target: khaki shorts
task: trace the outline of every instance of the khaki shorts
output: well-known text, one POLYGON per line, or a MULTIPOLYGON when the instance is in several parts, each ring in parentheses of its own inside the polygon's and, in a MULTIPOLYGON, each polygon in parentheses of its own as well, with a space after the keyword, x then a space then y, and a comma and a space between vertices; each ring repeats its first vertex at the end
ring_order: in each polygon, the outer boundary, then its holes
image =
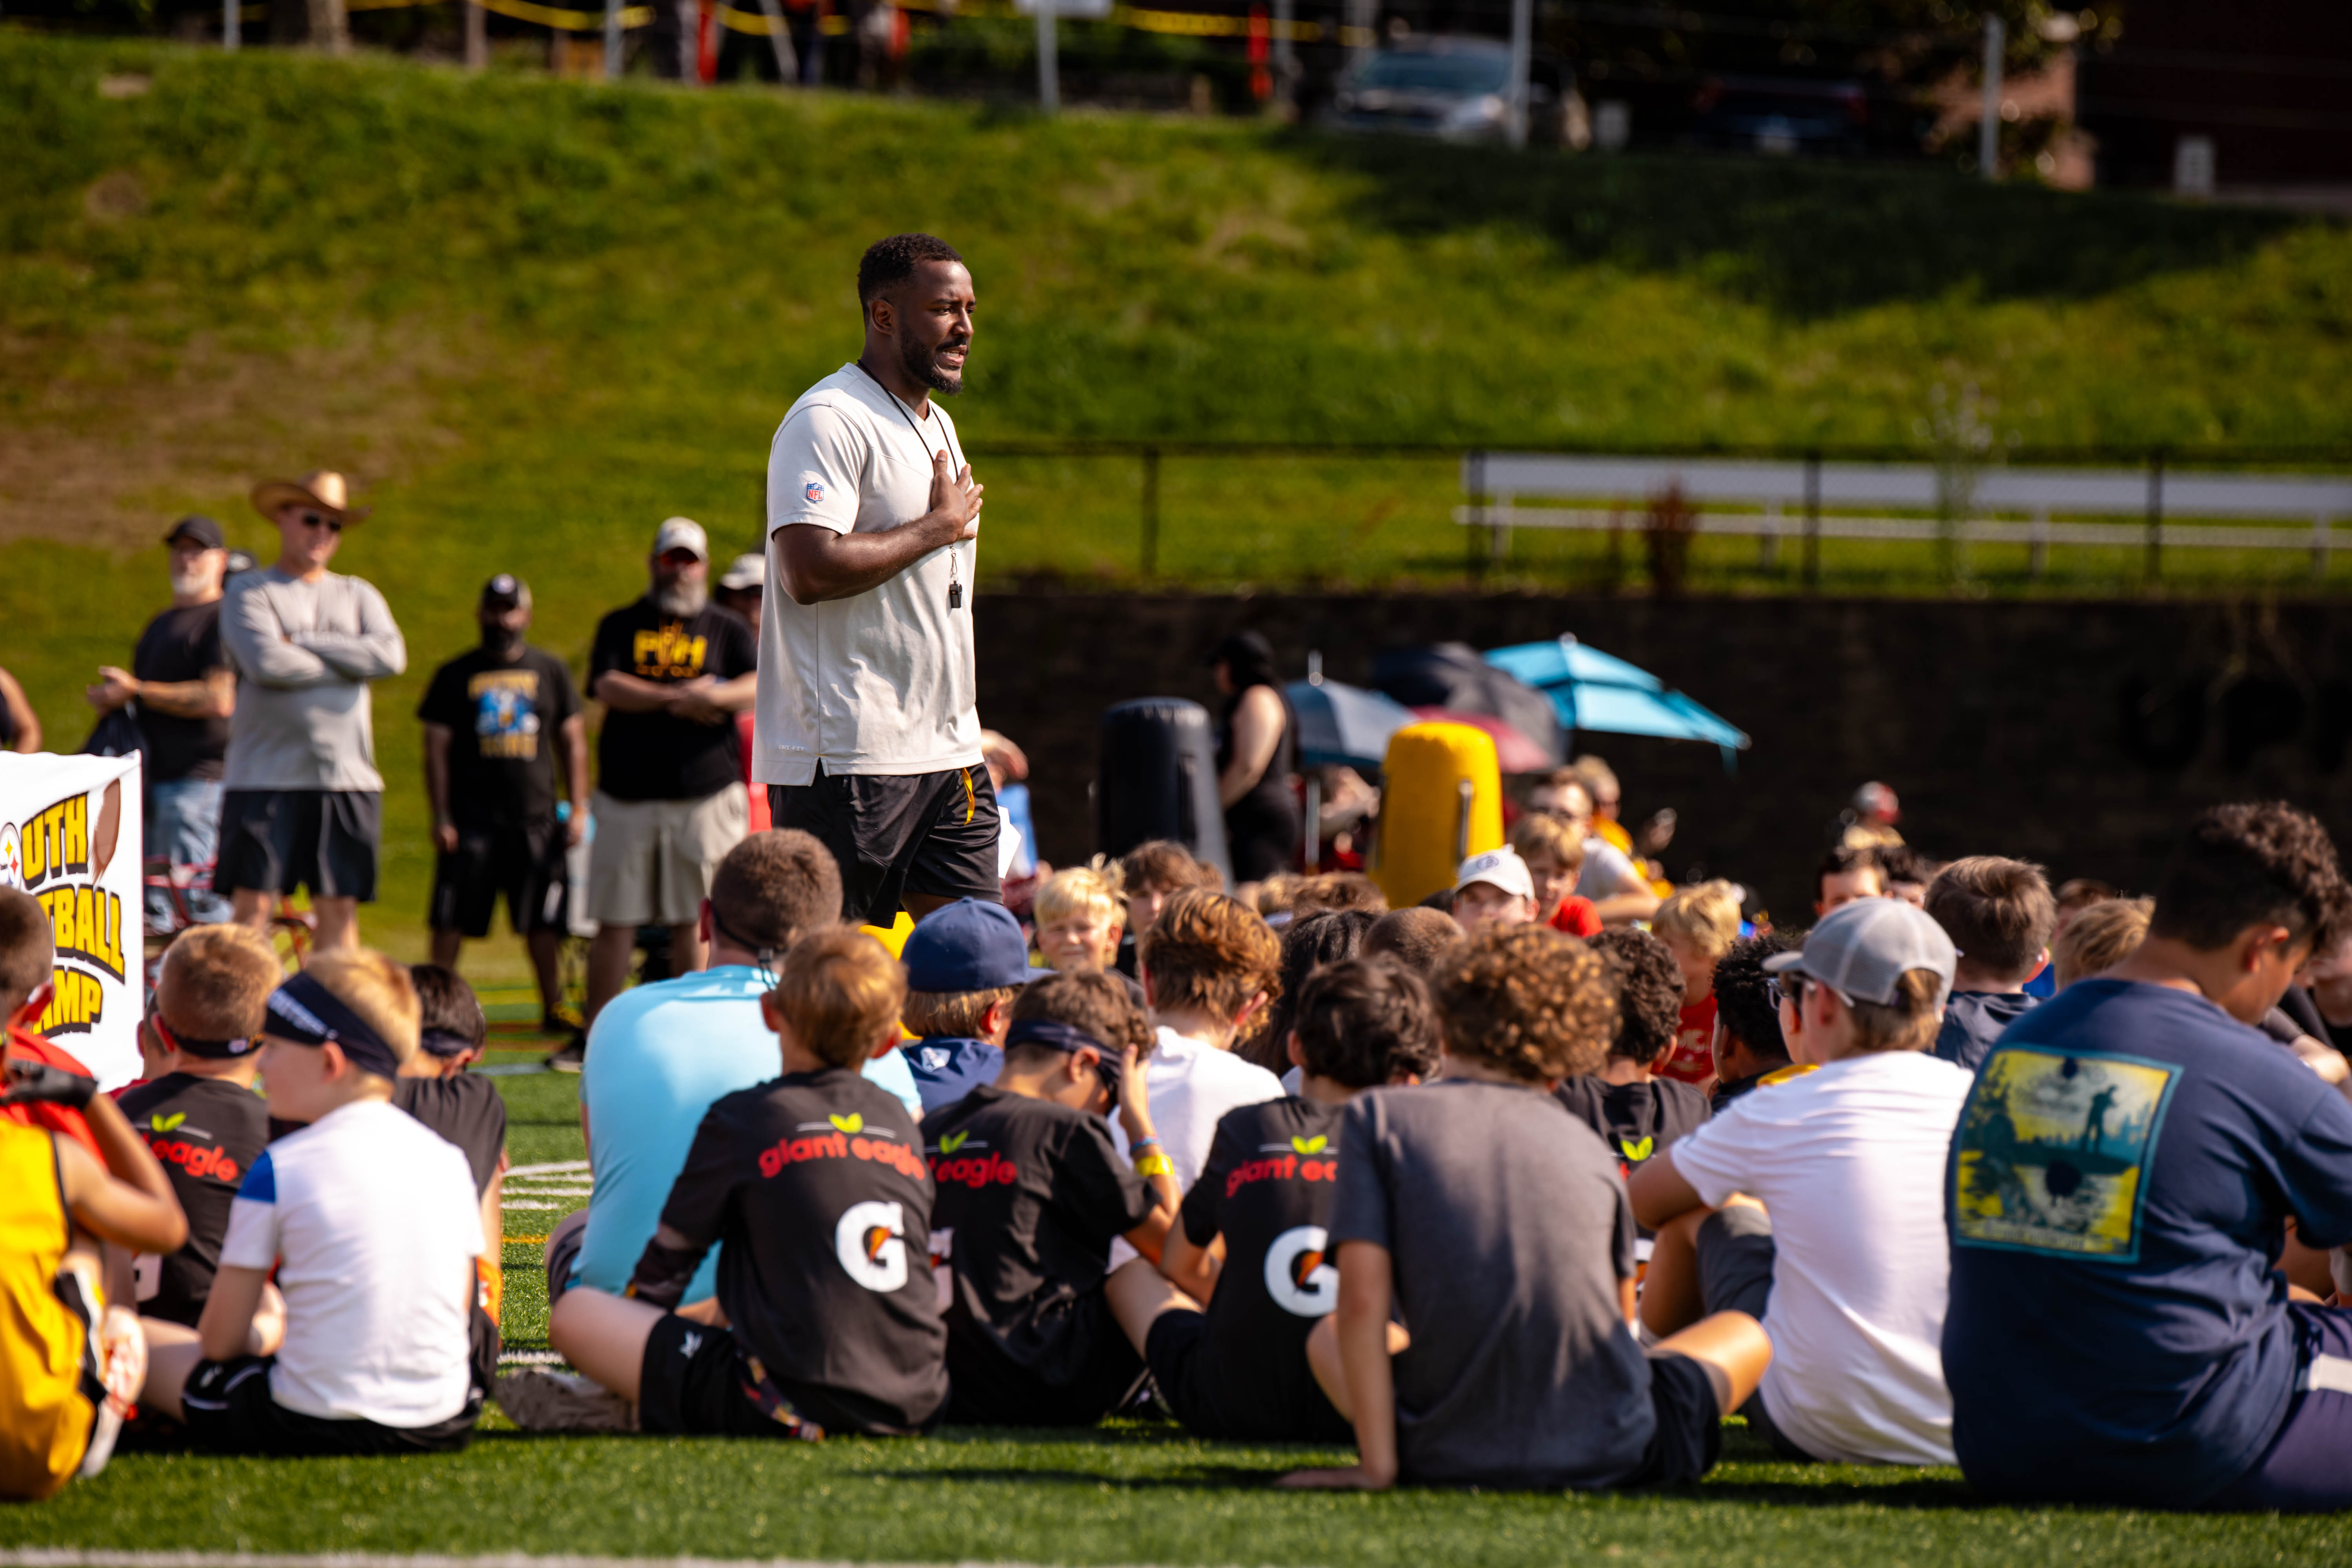
POLYGON ((588 906, 589 917, 604 926, 689 925, 696 922, 718 863, 748 834, 748 795, 740 782, 707 796, 687 800, 619 801, 598 790, 592 801, 593 828, 588 906))

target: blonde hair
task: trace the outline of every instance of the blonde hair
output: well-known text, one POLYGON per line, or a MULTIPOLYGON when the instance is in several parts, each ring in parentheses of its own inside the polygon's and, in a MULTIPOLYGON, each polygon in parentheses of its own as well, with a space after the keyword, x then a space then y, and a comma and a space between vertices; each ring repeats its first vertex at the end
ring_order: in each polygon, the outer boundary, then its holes
POLYGON ((282 964, 268 939, 247 927, 227 924, 197 925, 180 933, 165 950, 156 987, 153 1011, 174 1035, 186 1040, 222 1041, 250 1037, 263 1030, 268 996, 286 977, 282 964))
POLYGON ((782 961, 773 995, 777 1011, 803 1048, 833 1067, 856 1069, 903 1012, 908 994, 904 969, 875 938, 853 928, 827 928, 807 934, 794 943, 782 961))
POLYGON ((1921 1051, 1932 1047, 1941 1025, 1937 1003, 1944 991, 1945 980, 1928 969, 1913 969, 1898 977, 1895 998, 1885 1005, 1854 998, 1850 1005, 1858 1048, 1872 1052, 1921 1051))
POLYGON ((407 967, 371 949, 341 949, 311 957, 303 972, 331 993, 380 1037, 392 1050, 396 1062, 405 1065, 419 1049, 422 1005, 407 967))
POLYGON ((1740 889, 1728 880, 1714 879, 1679 889, 1660 904, 1650 922, 1654 934, 1678 940, 1706 959, 1720 958, 1738 938, 1740 889))
POLYGON ((1040 927, 1086 914, 1104 914, 1123 924, 1126 913, 1124 880, 1115 861, 1099 865, 1067 868, 1055 873, 1038 889, 1034 900, 1034 917, 1040 927))
POLYGON ((2155 901, 2150 899, 2126 900, 2112 899, 2082 909, 2052 942, 2056 987, 2061 990, 2080 980, 2095 976, 2123 962, 2137 949, 2147 933, 2155 901))
POLYGON ((1583 838, 1564 819, 1547 814, 1531 812, 1522 816, 1515 825, 1509 837, 1510 846, 1526 860, 1541 854, 1558 861, 1564 869, 1573 872, 1581 870, 1585 854, 1583 838))

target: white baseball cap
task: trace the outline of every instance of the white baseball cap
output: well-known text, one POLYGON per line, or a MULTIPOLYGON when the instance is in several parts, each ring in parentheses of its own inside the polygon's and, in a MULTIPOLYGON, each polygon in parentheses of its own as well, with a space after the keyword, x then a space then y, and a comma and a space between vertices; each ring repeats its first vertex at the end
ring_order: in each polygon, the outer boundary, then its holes
POLYGON ((656 535, 652 553, 658 557, 676 549, 687 549, 706 563, 710 559, 707 535, 701 525, 690 519, 675 515, 661 523, 656 535))
POLYGON ((1507 893, 1533 900, 1535 892, 1531 873, 1515 847, 1505 847, 1471 857, 1461 863, 1454 889, 1457 894, 1474 883, 1486 883, 1507 893))
POLYGON ((736 557, 723 575, 719 578, 717 585, 723 590, 733 591, 755 587, 764 587, 765 557, 759 553, 744 553, 736 557))

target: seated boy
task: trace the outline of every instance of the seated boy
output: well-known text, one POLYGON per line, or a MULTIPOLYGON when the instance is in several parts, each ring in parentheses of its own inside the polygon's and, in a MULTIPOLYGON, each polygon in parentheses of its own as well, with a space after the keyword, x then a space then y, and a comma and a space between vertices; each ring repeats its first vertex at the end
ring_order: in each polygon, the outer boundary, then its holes
POLYGON ((272 1114, 305 1125, 270 1144, 248 1168, 233 1205, 214 1284, 196 1329, 151 1322, 151 1360, 142 1402, 183 1423, 199 1446, 231 1452, 383 1454, 457 1450, 468 1443, 482 1399, 470 1365, 468 1327, 483 1238, 477 1194, 463 1153, 391 1103, 402 1064, 418 1050, 418 1001, 405 967, 366 949, 315 954, 307 969, 272 992, 262 1033, 261 1076, 272 1114), (272 1268, 287 1306, 283 1342, 273 1357, 247 1353, 255 1317, 272 1268))
POLYGON ((484 1052, 488 1019, 471 986, 453 970, 429 963, 410 966, 420 1005, 420 1049, 403 1064, 393 1103, 464 1152, 479 1200, 486 1248, 478 1263, 481 1320, 476 1323, 477 1357, 494 1377, 497 1356, 496 1332, 502 1307, 502 1177, 508 1167, 506 1100, 490 1080, 467 1070, 484 1052))
MULTIPOLYGON (((2256 1510, 2338 1510, 2352 1504, 2352 1310, 2293 1300, 2270 1261, 2288 1219, 2305 1245, 2326 1252, 2352 1241, 2352 1108, 2319 1077, 2251 1026, 2274 1005, 2305 955, 2352 927, 2352 896, 2321 824, 2282 803, 2218 806, 2199 816, 2159 885, 2147 935, 2131 955, 2105 974, 2081 979, 2011 1026, 1978 1070, 1948 1166, 1952 1276, 1942 1360, 1954 1406, 1954 1447, 1972 1485, 1992 1499, 2256 1510)), ((2352 1277, 2336 1257, 2339 1293, 2352 1277)))
POLYGON ((1601 1136, 1628 1176, 1706 1121, 1711 1112, 1705 1096, 1688 1084, 1658 1076, 1658 1068, 1676 1048, 1675 1026, 1685 983, 1665 944, 1651 934, 1628 927, 1607 931, 1589 942, 1611 967, 1618 995, 1619 1021, 1605 1058, 1596 1072, 1571 1076, 1562 1080, 1557 1095, 1570 1111, 1601 1136))
POLYGON ((1124 898, 1116 870, 1082 867, 1057 871, 1039 888, 1034 905, 1038 951, 1051 968, 1063 973, 1108 970, 1115 963, 1124 932, 1124 898))
POLYGON ((1327 1231, 1343 1108, 1361 1089, 1418 1082, 1436 1067, 1436 1024, 1420 977, 1390 960, 1349 960, 1323 968, 1306 980, 1286 1048, 1303 1076, 1298 1095, 1229 1112, 1221 1121, 1207 1167, 1183 1200, 1181 1226, 1169 1237, 1158 1268, 1138 1258, 1111 1278, 1108 1297, 1129 1342, 1147 1358, 1162 1400, 1196 1437, 1222 1440, 1346 1443, 1353 1431, 1318 1386, 1306 1356, 1307 1337, 1336 1304, 1338 1274, 1328 1261, 1327 1231))
POLYGON ((1537 920, 1537 901, 1530 869, 1515 850, 1507 847, 1468 858, 1459 866, 1451 912, 1465 932, 1475 935, 1488 928, 1528 923, 1537 920))
POLYGON ((1428 980, 1447 951, 1463 938, 1461 928, 1451 915, 1438 910, 1417 907, 1391 911, 1381 916, 1365 933, 1360 955, 1367 958, 1388 956, 1428 980))
POLYGON ((1924 909, 1948 933, 1958 952, 1952 990, 1933 1050, 1937 1057, 1973 1073, 2004 1030, 2040 1000, 2025 992, 2025 985, 2049 961, 2048 946, 2056 921, 2056 904, 2040 867, 2018 860, 1982 855, 1958 859, 1943 868, 1927 888, 1924 909))
MULTIPOLYGON (((1238 1039, 1255 1031, 1278 990, 1281 946, 1274 932, 1253 910, 1223 894, 1196 889, 1171 898, 1144 938, 1139 964, 1156 1037, 1145 1068, 1153 1113, 1180 1193, 1189 1189, 1204 1166, 1219 1120, 1231 1110, 1280 1098, 1284 1090, 1275 1074, 1234 1053, 1238 1039)), ((1115 1247, 1114 1264, 1125 1258, 1115 1247)))
POLYGON ((1357 1431, 1359 1465, 1286 1477, 1288 1485, 1383 1489, 1398 1480, 1545 1489, 1693 1482, 1711 1468, 1719 1447, 1720 1415, 1745 1401, 1771 1356, 1771 1345, 1752 1318, 1721 1313, 1644 1352, 1633 1333, 1634 1228, 1615 1161, 1596 1134, 1561 1113, 1550 1097, 1563 1077, 1598 1068, 1615 1028, 1615 1001, 1602 959, 1579 941, 1539 926, 1487 931, 1450 953, 1434 991, 1444 1045, 1438 1081, 1409 1091, 1383 1089, 1359 1095, 1346 1110, 1329 1233, 1339 1266, 1339 1307, 1309 1337, 1309 1354, 1318 1383, 1357 1431))
POLYGON ((101 1153, 97 1157, 72 1136, 0 1118, 0 1500, 37 1500, 53 1495, 76 1476, 96 1475, 108 1461, 125 1406, 138 1390, 146 1346, 137 1321, 123 1305, 105 1306, 91 1236, 118 1249, 160 1255, 175 1252, 188 1230, 164 1173, 113 1102, 97 1094, 95 1081, 47 1063, 8 1062, 0 1107, 73 1109, 82 1113, 101 1153))
POLYGON ((1107 1303, 1104 1286, 1112 1240, 1123 1236, 1146 1257, 1157 1257, 1177 1211, 1178 1194, 1168 1157, 1158 1150, 1143 1062, 1150 1033, 1115 977, 1092 973, 1055 975, 1033 984, 1014 1004, 1001 1077, 926 1121, 925 1135, 936 1190, 931 1231, 947 1328, 951 1421, 989 1425, 1088 1426, 1117 1408, 1140 1380, 1144 1366, 1107 1303), (1139 1164, 1132 1170, 1112 1142, 1102 1116, 1114 1108, 1139 1164))
MULTIPOLYGON (((55 950, 52 922, 39 901, 18 888, 0 886, 0 1030, 5 1030, 4 1058, 55 1067, 70 1077, 93 1077, 79 1058, 47 1040, 37 1030, 54 996, 55 950)), ((66 1132, 96 1157, 100 1151, 81 1110, 69 1104, 27 1100, 14 1104, 0 1104, 0 1119, 26 1126, 66 1132)))
POLYGON ((1969 1086, 1967 1076, 1927 1053, 1954 963, 1952 942, 1926 913, 1897 900, 1868 898, 1833 910, 1808 936, 1801 950, 1766 961, 1790 1002, 1781 1015, 1796 1056, 1818 1070, 1744 1098, 1635 1174, 1629 1185, 1636 1218, 1658 1230, 1640 1316, 1650 1332, 1668 1335, 1706 1313, 1735 1309, 1760 1318, 1776 1352, 1747 1417, 1785 1458, 1854 1463, 1950 1464, 1950 1409, 1937 1350, 1945 1315, 1947 1267, 1938 1147, 1948 1143, 1969 1086))
POLYGON ((932 1187, 913 1120, 898 1099, 860 1073, 868 1058, 895 1048, 905 984, 901 968, 869 934, 830 927, 795 942, 761 1006, 778 1039, 782 1077, 720 1097, 708 1111, 624 1298, 584 1287, 567 1289, 551 1311, 550 1343, 589 1377, 635 1406, 646 1432, 820 1438, 830 1431, 898 1436, 929 1429, 948 1397, 942 1329, 928 1260, 932 1187), (723 1241, 717 1295, 728 1327, 713 1328, 674 1312, 709 1249, 723 1241))
POLYGON ((1712 1042, 1713 1086, 1708 1094, 1711 1113, 1720 1115, 1726 1106, 1757 1089, 1813 1069, 1792 1063, 1780 1025, 1780 984, 1764 970, 1765 961, 1795 946, 1795 939, 1784 933, 1769 932, 1735 942, 1716 965, 1712 993, 1717 1002, 1716 1025, 1712 1042))
POLYGON ((1715 965, 1739 935, 1741 893, 1736 885, 1719 879, 1680 889, 1664 899, 1652 918, 1651 930, 1671 953, 1682 980, 1675 1052, 1659 1070, 1661 1076, 1706 1090, 1714 1079, 1712 1047, 1717 1005, 1713 989, 1715 965))
POLYGON ((1527 866, 1535 891, 1535 920, 1570 934, 1586 938, 1599 933, 1603 925, 1591 900, 1577 895, 1576 889, 1584 859, 1584 837, 1572 825, 1549 814, 1529 812, 1514 824, 1508 843, 1527 866))
MULTIPOLYGON (((281 963, 266 938, 244 926, 206 924, 180 932, 163 954, 152 1003, 142 1030, 154 1044, 160 1075, 121 1092, 116 1103, 160 1162, 189 1225, 185 1244, 166 1256, 121 1256, 136 1288, 125 1296, 122 1272, 115 1276, 118 1300, 136 1300, 141 1314, 194 1329, 209 1296, 237 1190, 268 1141, 268 1109, 253 1089, 268 997, 285 977, 281 963)), ((267 1289, 253 1353, 268 1353, 282 1325, 282 1303, 273 1287, 267 1289)))
POLYGON ((916 1039, 902 1042, 898 1052, 912 1073, 925 1117, 956 1102, 975 1088, 994 1081, 1003 1062, 1002 1044, 1014 999, 1034 976, 1019 920, 1000 905, 967 898, 940 908, 916 924, 902 951, 908 990, 901 1022, 916 1039))
POLYGON ((1187 890, 1222 891, 1223 879, 1214 868, 1199 861, 1182 846, 1168 840, 1150 840, 1128 851, 1118 861, 1122 891, 1126 903, 1126 921, 1115 966, 1122 973, 1136 978, 1141 937, 1155 922, 1170 900, 1187 890))

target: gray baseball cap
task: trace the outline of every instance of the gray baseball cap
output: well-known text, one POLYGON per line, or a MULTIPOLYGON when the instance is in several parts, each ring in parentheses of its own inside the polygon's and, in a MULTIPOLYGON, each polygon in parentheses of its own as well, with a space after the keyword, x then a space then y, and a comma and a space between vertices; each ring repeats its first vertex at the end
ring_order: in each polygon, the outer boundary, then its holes
POLYGON ((1768 973, 1797 972, 1851 998, 1883 1005, 1894 1002, 1901 975, 1914 969, 1932 970, 1941 981, 1936 1003, 1940 1008, 1949 993, 1958 954, 1945 931, 1925 911, 1901 900, 1873 897, 1854 900, 1832 911, 1806 936, 1802 949, 1766 958, 1763 966, 1768 973))

